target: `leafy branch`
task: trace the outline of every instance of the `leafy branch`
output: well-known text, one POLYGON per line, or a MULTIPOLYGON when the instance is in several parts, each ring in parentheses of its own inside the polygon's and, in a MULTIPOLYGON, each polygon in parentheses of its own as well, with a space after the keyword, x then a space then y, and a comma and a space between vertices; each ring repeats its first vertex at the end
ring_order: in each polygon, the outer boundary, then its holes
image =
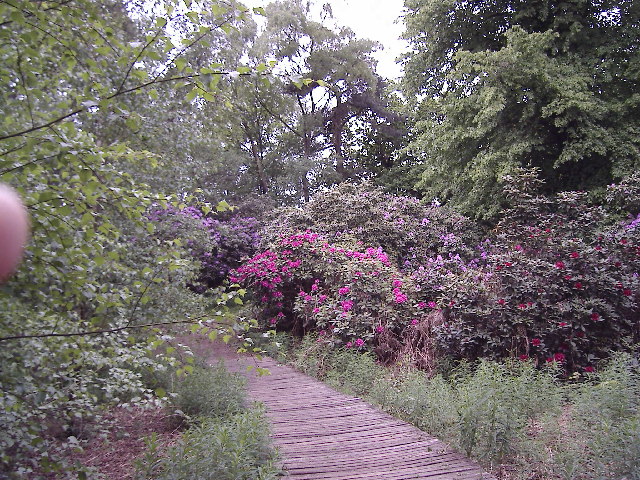
POLYGON ((95 330, 78 332, 62 333, 37 334, 27 335, 19 335, 0 337, 0 342, 12 340, 17 340, 41 338, 60 337, 69 337, 93 335, 113 333, 121 331, 159 326, 186 324, 195 324, 202 320, 205 316, 194 319, 164 322, 158 322, 135 325, 129 325, 107 329, 95 330))

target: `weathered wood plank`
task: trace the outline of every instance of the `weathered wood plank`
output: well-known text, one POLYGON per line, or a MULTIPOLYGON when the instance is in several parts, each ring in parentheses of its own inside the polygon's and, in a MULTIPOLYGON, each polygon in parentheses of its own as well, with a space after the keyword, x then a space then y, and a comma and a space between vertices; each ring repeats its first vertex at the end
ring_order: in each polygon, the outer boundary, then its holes
POLYGON ((483 472, 481 468, 460 454, 453 451, 444 443, 408 424, 372 407, 360 399, 335 391, 326 385, 267 358, 258 359, 233 355, 226 352, 224 356, 228 369, 246 374, 248 392, 252 400, 264 403, 272 429, 271 438, 281 454, 281 465, 286 470, 283 480, 496 480, 493 476, 483 472), (245 370, 247 365, 269 369, 272 375, 258 376, 245 370))

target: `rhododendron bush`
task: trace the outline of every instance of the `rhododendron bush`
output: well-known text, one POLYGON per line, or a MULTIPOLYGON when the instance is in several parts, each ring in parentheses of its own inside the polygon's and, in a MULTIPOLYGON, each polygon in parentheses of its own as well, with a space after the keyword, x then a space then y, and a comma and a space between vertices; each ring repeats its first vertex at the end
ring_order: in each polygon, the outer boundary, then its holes
POLYGON ((259 318, 264 326, 293 331, 300 334, 317 330, 321 341, 354 348, 376 345, 380 336, 401 333, 419 313, 416 288, 412 281, 393 264, 382 248, 365 247, 358 241, 331 243, 316 233, 308 231, 282 237, 276 245, 254 257, 233 273, 232 280, 251 286, 259 306, 259 318))
POLYGON ((640 340, 639 319, 637 308, 640 264, 640 238, 636 220, 616 222, 604 208, 589 204, 586 194, 578 192, 564 192, 551 200, 537 193, 540 183, 531 171, 509 179, 507 191, 513 203, 493 233, 492 241, 487 244, 483 262, 476 267, 449 278, 442 292, 441 303, 447 303, 447 322, 438 328, 438 344, 451 355, 465 358, 517 356, 523 360, 531 358, 535 363, 558 362, 570 370, 591 371, 600 359, 607 357, 613 351, 624 350, 640 340))
POLYGON ((207 289, 219 287, 226 279, 230 270, 239 266, 244 258, 252 255, 257 251, 261 221, 253 216, 245 215, 242 209, 230 211, 206 212, 195 206, 189 206, 182 209, 171 207, 164 209, 153 209, 147 217, 154 222, 165 239, 177 236, 184 238, 188 232, 187 246, 192 256, 201 264, 200 272, 191 288, 201 293, 207 289))
POLYGON ((391 195, 367 184, 359 185, 344 183, 337 187, 317 195, 303 208, 288 208, 276 210, 263 235, 263 246, 275 245, 282 237, 296 232, 310 230, 324 235, 329 241, 340 242, 344 236, 360 241, 365 245, 383 249, 393 263, 403 270, 411 270, 438 254, 446 256, 459 254, 466 259, 474 255, 474 247, 480 238, 480 229, 472 221, 448 208, 439 206, 437 201, 424 202, 410 197, 391 195))
MULTIPOLYGON (((553 361, 568 371, 590 371, 612 351, 627 350, 639 340, 637 304, 640 266, 639 220, 634 218, 621 222, 611 208, 591 205, 585 193, 567 191, 551 199, 538 193, 541 186, 534 171, 522 171, 506 179, 506 192, 512 203, 496 227, 480 238, 480 227, 444 207, 404 197, 395 197, 364 186, 342 185, 297 210, 280 210, 265 232, 263 252, 249 260, 234 272, 232 280, 252 288, 258 307, 258 316, 263 326, 302 334, 314 330, 322 341, 350 348, 372 348, 380 355, 380 345, 399 351, 417 329, 424 327, 432 342, 423 342, 423 347, 460 359, 517 357, 541 365, 553 361)), ((619 200, 622 192, 636 192, 633 181, 610 187, 609 199, 619 200)))

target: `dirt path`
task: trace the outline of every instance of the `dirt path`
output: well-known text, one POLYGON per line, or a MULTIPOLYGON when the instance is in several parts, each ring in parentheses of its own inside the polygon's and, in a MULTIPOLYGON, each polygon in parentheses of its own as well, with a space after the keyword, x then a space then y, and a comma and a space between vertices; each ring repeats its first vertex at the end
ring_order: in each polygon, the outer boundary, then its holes
POLYGON ((248 379, 248 392, 251 399, 264 403, 272 428, 272 438, 281 455, 282 465, 287 474, 284 478, 292 480, 454 480, 496 480, 493 476, 483 472, 481 468, 463 456, 447 448, 445 444, 410 425, 374 408, 360 399, 343 394, 314 379, 267 358, 258 361, 254 357, 237 355, 232 348, 218 342, 213 343, 203 339, 191 346, 211 363, 217 363, 221 358, 229 370, 243 373, 248 379), (248 364, 269 369, 270 375, 260 377, 246 370, 248 364))

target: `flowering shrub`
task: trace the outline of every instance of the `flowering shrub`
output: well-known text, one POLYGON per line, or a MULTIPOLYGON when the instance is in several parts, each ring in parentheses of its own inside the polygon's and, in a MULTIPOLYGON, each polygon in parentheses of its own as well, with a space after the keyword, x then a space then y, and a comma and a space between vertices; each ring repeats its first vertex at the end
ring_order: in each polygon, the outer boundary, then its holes
POLYGON ((239 266, 243 258, 252 256, 257 250, 259 242, 260 221, 254 217, 226 212, 216 214, 204 213, 202 209, 194 206, 190 206, 181 210, 170 207, 166 209, 156 209, 149 213, 148 217, 158 225, 163 225, 164 236, 183 236, 188 232, 187 245, 193 257, 202 263, 201 271, 192 287, 197 291, 201 292, 208 288, 214 288, 220 286, 226 279, 230 270, 239 266))
POLYGON ((449 354, 466 358, 499 358, 511 355, 524 360, 531 358, 538 364, 557 362, 569 370, 592 371, 597 361, 639 340, 637 305, 640 261, 640 232, 633 221, 611 226, 609 217, 603 208, 588 205, 585 193, 564 192, 552 200, 537 194, 535 176, 530 172, 512 179, 508 192, 514 204, 504 215, 481 262, 461 267, 456 274, 443 277, 438 304, 446 308, 447 321, 438 328, 439 346, 449 354))
POLYGON ((480 229, 470 220, 445 207, 441 207, 436 203, 424 203, 414 198, 388 194, 367 184, 359 185, 344 183, 331 190, 315 196, 303 209, 288 208, 276 210, 263 235, 263 246, 268 247, 278 242, 282 236, 301 231, 309 230, 322 233, 328 241, 340 243, 343 238, 348 238, 376 248, 381 247, 392 262, 404 271, 414 269, 429 258, 442 254, 455 253, 467 258, 475 253, 468 247, 477 244, 480 229))
POLYGON ((413 282, 394 265, 382 248, 364 247, 358 241, 330 243, 323 237, 310 231, 283 236, 272 248, 256 255, 233 273, 232 280, 250 286, 260 307, 259 318, 264 326, 293 331, 299 335, 317 329, 319 340, 356 349, 378 345, 380 339, 398 335, 407 327, 418 312, 415 306, 417 291, 413 282))
MULTIPOLYGON (((321 196, 299 210, 280 210, 280 217, 270 223, 262 243, 268 248, 235 271, 234 278, 252 288, 258 302, 262 324, 301 334, 315 329, 321 341, 356 349, 372 348, 382 359, 396 356, 420 331, 419 349, 433 349, 433 339, 440 353, 466 359, 515 357, 542 365, 553 362, 567 371, 589 372, 612 351, 623 350, 640 339, 637 305, 640 264, 640 221, 636 216, 619 223, 620 213, 590 204, 585 193, 564 192, 551 199, 538 193, 541 186, 535 173, 524 171, 507 180, 507 193, 513 205, 483 241, 469 221, 440 207, 346 184, 321 196), (292 229, 312 225, 301 234, 292 229)), ((610 188, 609 197, 618 201, 625 193, 638 191, 632 181, 610 188)))

